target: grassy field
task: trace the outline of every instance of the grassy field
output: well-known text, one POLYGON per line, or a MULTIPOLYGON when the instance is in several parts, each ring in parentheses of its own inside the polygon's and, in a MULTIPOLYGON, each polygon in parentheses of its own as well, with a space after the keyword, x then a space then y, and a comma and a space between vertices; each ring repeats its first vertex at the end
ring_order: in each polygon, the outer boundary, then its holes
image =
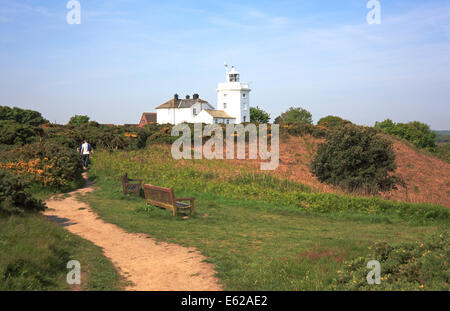
POLYGON ((334 283, 346 260, 367 256, 374 242, 396 243, 422 241, 437 232, 448 230, 449 218, 448 210, 442 207, 423 204, 419 205, 386 201, 374 198, 360 198, 342 195, 315 193, 307 186, 262 175, 249 175, 243 170, 236 171, 231 161, 173 161, 165 148, 155 148, 151 150, 131 152, 98 152, 94 157, 90 173, 99 189, 84 198, 102 218, 131 232, 146 233, 160 240, 196 247, 216 265, 217 276, 223 282, 225 290, 314 290, 335 289, 334 283), (127 170, 131 178, 143 178, 146 183, 174 187, 177 196, 196 196, 196 215, 188 220, 174 219, 169 211, 150 206, 146 207, 143 198, 121 195, 120 175, 127 170))
POLYGON ((111 262, 103 256, 101 249, 89 242, 70 233, 60 226, 52 222, 39 214, 27 214, 20 216, 13 216, 0 218, 0 279, 0 290, 116 290, 122 287, 122 281, 111 262), (66 267, 68 261, 75 259, 81 263, 81 286, 67 284, 66 276, 69 271, 66 267))
MULTIPOLYGON (((38 213, 26 213, 22 215, 8 216, 0 216, 0 280, 0 290, 119 290, 124 286, 124 282, 119 275, 110 261, 102 254, 102 250, 90 242, 72 234, 59 225, 50 221, 44 216, 38 213), (81 265, 81 285, 67 285, 66 276, 69 271, 65 265, 71 260, 78 260, 81 265)), ((49 188, 33 185, 30 190, 34 197, 44 200, 54 195, 61 199, 69 195, 68 193, 57 195, 59 191, 49 188)), ((72 187, 81 186, 77 184, 72 187)))

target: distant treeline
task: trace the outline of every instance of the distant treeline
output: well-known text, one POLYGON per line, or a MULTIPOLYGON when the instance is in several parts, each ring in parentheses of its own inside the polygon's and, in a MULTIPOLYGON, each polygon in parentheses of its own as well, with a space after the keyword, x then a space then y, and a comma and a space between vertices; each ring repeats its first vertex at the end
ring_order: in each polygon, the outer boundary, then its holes
POLYGON ((441 131, 434 131, 436 135, 436 143, 438 144, 442 144, 449 143, 450 141, 450 130, 443 130, 441 131))

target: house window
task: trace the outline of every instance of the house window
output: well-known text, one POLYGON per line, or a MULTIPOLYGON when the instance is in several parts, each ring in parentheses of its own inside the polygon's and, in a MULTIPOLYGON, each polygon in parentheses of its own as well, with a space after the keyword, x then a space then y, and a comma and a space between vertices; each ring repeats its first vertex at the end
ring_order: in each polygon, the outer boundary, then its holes
POLYGON ((247 122, 246 116, 244 116, 244 122, 247 122))
POLYGON ((214 119, 214 123, 218 123, 218 119, 214 119))
POLYGON ((244 99, 246 96, 245 92, 243 95, 244 99))
POLYGON ((227 109, 227 103, 223 103, 224 110, 225 109, 227 109))
POLYGON ((229 124, 229 119, 227 119, 227 124, 229 124))
POLYGON ((194 116, 197 115, 197 111, 196 108, 193 108, 193 114, 194 116))

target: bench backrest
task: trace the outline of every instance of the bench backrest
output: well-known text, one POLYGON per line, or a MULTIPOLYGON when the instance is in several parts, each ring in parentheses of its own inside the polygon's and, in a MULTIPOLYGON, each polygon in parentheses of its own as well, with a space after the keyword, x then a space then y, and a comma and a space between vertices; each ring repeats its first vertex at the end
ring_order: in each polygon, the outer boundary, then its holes
POLYGON ((144 184, 144 194, 147 202, 153 205, 172 209, 175 204, 175 200, 174 193, 172 188, 167 188, 144 184))
POLYGON ((128 181, 128 176, 126 172, 122 175, 121 179, 122 181, 122 185, 125 186, 127 185, 128 181))

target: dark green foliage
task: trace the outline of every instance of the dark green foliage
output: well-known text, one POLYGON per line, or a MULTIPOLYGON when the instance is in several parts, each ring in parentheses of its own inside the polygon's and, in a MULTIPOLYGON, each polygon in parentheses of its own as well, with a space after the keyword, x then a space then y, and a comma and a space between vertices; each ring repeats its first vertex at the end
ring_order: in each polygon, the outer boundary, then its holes
POLYGON ((345 262, 343 271, 339 271, 339 276, 334 281, 334 289, 343 290, 444 290, 448 289, 450 278, 448 259, 450 256, 450 240, 447 232, 442 232, 431 237, 424 241, 420 241, 413 243, 403 243, 395 245, 390 245, 384 242, 375 244, 368 255, 345 262), (369 285, 366 279, 368 272, 367 263, 372 260, 376 260, 380 262, 381 268, 381 284, 377 285, 369 285))
POLYGON ((325 127, 330 128, 347 124, 351 124, 351 122, 347 120, 345 120, 337 116, 333 116, 329 115, 320 119, 317 124, 325 127))
POLYGON ((45 209, 45 205, 40 201, 35 199, 32 195, 25 191, 26 189, 26 184, 21 180, 16 177, 9 174, 2 170, 0 170, 0 215, 20 214, 26 211, 40 211, 45 209))
POLYGON ((40 136, 42 136, 43 131, 41 128, 25 124, 22 124, 12 120, 0 120, 0 144, 13 145, 21 145, 33 142, 39 140, 40 136))
POLYGON ((281 125, 280 130, 281 135, 288 135, 297 136, 312 135, 312 136, 317 138, 322 137, 324 137, 326 133, 326 130, 318 126, 314 126, 313 124, 301 123, 291 123, 293 124, 285 125, 287 124, 281 125))
POLYGON ((438 145, 437 149, 436 150, 437 155, 442 159, 443 159, 448 162, 450 162, 450 142, 449 142, 442 145, 438 145))
POLYGON ((0 106, 0 120, 11 120, 24 125, 34 126, 38 126, 49 122, 48 120, 44 119, 40 113, 36 111, 28 110, 21 109, 16 107, 12 108, 5 106, 0 106))
POLYGON ((68 125, 77 126, 83 125, 89 123, 90 118, 88 116, 82 115, 76 115, 72 117, 71 118, 68 123, 68 125))
POLYGON ((270 118, 270 114, 261 109, 257 106, 256 108, 254 107, 250 107, 250 122, 267 123, 269 122, 270 118))
POLYGON ((350 125, 345 126, 334 128, 327 133, 327 142, 319 144, 317 153, 311 164, 311 171, 320 181, 338 186, 345 190, 354 191, 362 191, 366 193, 377 193, 380 191, 388 191, 395 188, 395 185, 401 181, 390 173, 396 170, 395 158, 395 154, 392 147, 392 143, 387 140, 380 137, 374 129, 350 125))
POLYGON ((142 129, 136 127, 126 126, 111 126, 98 124, 97 122, 91 122, 80 126, 69 126, 53 125, 45 129, 45 138, 73 149, 77 149, 85 139, 91 144, 94 149, 98 149, 115 150, 124 149, 128 150, 133 149, 137 149, 145 147, 146 137, 147 139, 146 132, 142 129))
POLYGON ((312 117, 311 113, 306 110, 302 108, 297 108, 291 107, 285 112, 284 112, 279 116, 275 119, 274 123, 277 124, 282 124, 282 123, 286 124, 295 123, 312 124, 312 117))
POLYGON ((426 149, 430 151, 435 151, 436 145, 435 143, 436 135, 433 131, 431 131, 428 125, 417 121, 406 123, 394 123, 391 119, 386 119, 384 122, 375 122, 375 128, 379 129, 388 134, 396 136, 405 139, 413 144, 417 147, 426 149))

